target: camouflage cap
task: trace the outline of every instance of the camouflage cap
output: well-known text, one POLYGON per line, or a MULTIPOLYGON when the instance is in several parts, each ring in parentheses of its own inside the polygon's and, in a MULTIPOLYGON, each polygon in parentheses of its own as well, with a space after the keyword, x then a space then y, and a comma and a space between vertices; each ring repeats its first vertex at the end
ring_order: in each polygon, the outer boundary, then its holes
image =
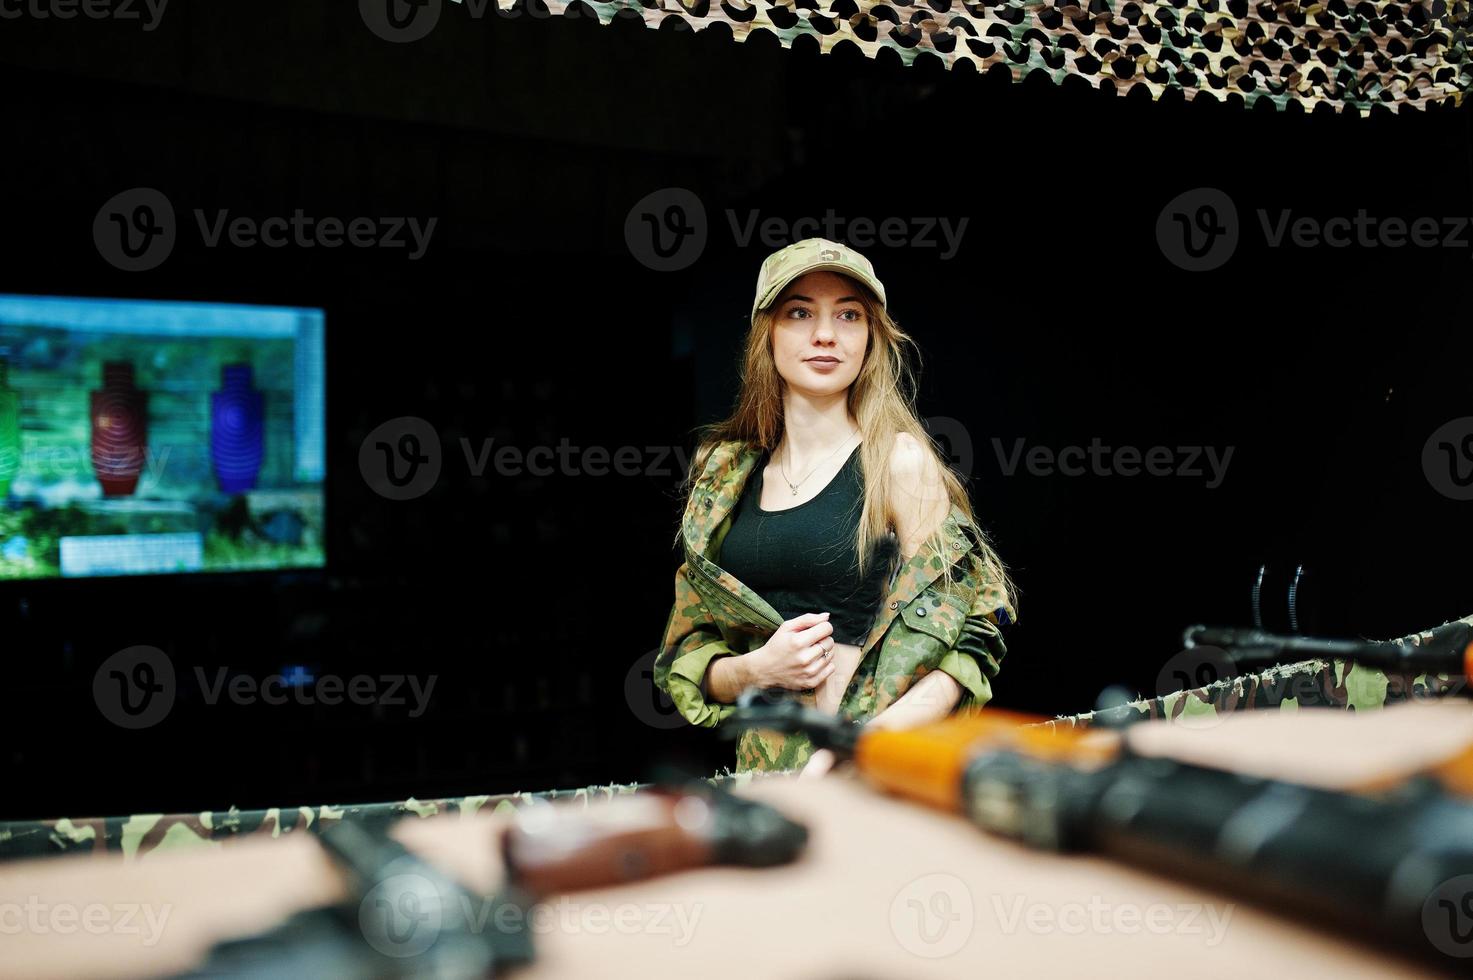
POLYGON ((759 273, 752 314, 774 302, 785 287, 800 276, 813 271, 832 271, 848 275, 867 285, 875 294, 882 306, 886 305, 885 291, 869 260, 848 246, 820 238, 811 238, 796 242, 770 255, 764 260, 759 273))

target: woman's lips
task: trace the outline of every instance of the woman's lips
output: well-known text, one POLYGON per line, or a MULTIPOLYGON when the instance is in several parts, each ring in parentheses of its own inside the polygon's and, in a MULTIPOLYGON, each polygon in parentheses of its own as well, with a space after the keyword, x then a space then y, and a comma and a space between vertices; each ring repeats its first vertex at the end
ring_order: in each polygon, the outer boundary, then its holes
POLYGON ((811 358, 804 362, 811 368, 821 373, 827 373, 832 371, 838 367, 841 362, 836 359, 828 358, 811 358))

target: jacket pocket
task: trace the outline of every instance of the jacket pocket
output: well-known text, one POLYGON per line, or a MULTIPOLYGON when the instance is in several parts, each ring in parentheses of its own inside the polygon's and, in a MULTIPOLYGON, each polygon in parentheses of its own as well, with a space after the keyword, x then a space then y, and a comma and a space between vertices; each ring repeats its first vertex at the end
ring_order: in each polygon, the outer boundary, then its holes
POLYGON ((939 665, 960 638, 967 611, 956 598, 929 588, 901 608, 897 621, 892 623, 880 645, 874 680, 875 699, 869 714, 877 713, 904 694, 914 682, 939 665))
POLYGON ((956 597, 928 588, 901 609, 900 616, 905 626, 911 630, 927 635, 940 642, 942 651, 949 650, 957 641, 961 633, 968 610, 956 597))

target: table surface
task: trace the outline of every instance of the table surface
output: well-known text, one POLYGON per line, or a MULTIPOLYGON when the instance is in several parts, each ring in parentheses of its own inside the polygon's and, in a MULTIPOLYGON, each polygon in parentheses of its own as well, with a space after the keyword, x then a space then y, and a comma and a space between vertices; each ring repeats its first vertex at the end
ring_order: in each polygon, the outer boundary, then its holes
MULTIPOLYGON (((1233 978, 1291 963, 1297 978, 1416 977, 1438 974, 1235 898, 1096 858, 1046 854, 982 833, 960 818, 876 793, 850 774, 838 773, 819 779, 764 779, 736 791, 771 804, 810 827, 810 846, 793 865, 768 869, 706 869, 554 899, 531 921, 538 960, 512 974, 524 980, 637 974, 644 980, 748 978, 1047 978, 1068 976, 1233 978)), ((214 941, 265 929, 292 911, 332 902, 344 893, 340 876, 307 834, 289 834, 278 840, 246 838, 196 852, 162 853, 132 865, 116 854, 78 855, 0 865, 0 977, 128 977, 182 970, 196 964, 214 941)), ((1362 715, 1340 712, 1246 712, 1196 727, 1158 723, 1139 724, 1127 734, 1136 750, 1318 785, 1347 786, 1433 765, 1473 742, 1473 704, 1411 704, 1362 715)), ((401 821, 400 838, 483 894, 494 890, 502 874, 494 841, 512 815, 478 814, 401 821)))

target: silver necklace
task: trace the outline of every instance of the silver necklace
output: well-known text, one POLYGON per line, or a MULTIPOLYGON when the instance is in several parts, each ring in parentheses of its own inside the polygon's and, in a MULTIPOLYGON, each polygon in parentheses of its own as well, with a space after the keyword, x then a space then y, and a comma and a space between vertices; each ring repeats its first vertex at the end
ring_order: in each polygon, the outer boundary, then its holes
POLYGON ((798 495, 800 485, 820 467, 827 462, 850 442, 855 436, 859 434, 859 430, 854 430, 847 439, 811 469, 805 476, 795 483, 789 480, 786 475, 784 460, 779 459, 780 474, 789 487, 794 496, 798 495))

